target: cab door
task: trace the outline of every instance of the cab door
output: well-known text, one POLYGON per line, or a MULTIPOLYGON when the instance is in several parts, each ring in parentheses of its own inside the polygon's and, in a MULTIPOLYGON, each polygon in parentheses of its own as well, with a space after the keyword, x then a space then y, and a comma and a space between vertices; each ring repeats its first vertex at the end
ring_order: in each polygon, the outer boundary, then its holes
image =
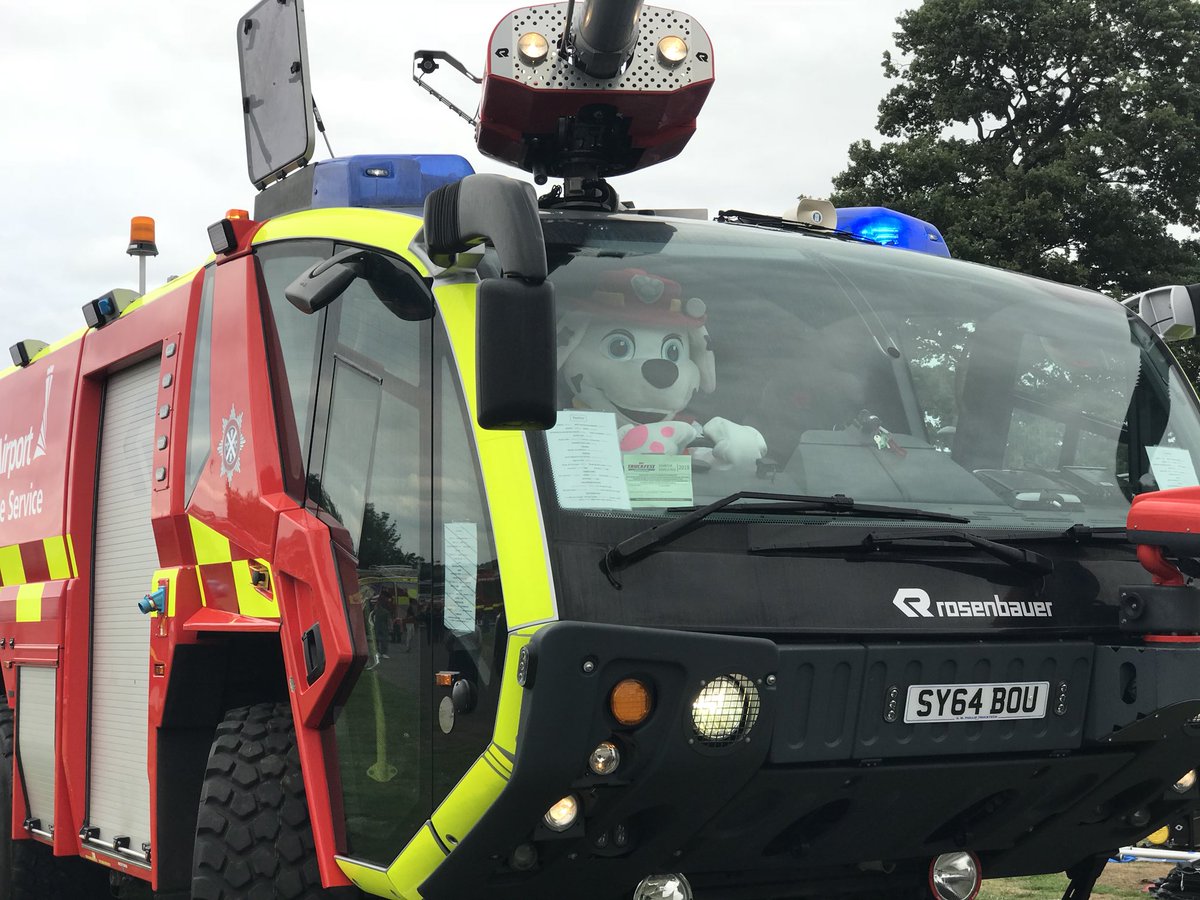
MULTIPOLYGON (((432 436, 431 325, 429 319, 403 320, 388 310, 365 281, 358 280, 316 317, 296 311, 282 295, 288 283, 326 255, 344 249, 321 242, 282 242, 257 249, 279 339, 280 360, 297 415, 294 434, 280 435, 300 459, 290 464, 293 496, 302 496, 307 509, 329 526, 339 564, 357 663, 343 686, 333 726, 341 809, 334 803, 334 819, 340 818, 345 856, 382 866, 389 864, 428 819, 431 803, 429 644, 405 629, 408 611, 430 603, 429 584, 419 573, 432 562, 430 465, 432 436)), ((414 277, 412 290, 427 290, 414 277)))

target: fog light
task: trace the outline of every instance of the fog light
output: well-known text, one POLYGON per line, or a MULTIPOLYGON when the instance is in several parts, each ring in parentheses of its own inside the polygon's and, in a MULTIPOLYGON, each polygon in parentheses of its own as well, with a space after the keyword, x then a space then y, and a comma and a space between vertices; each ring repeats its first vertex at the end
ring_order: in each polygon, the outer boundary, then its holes
POLYGON ((981 873, 978 860, 972 853, 960 851, 942 854, 932 861, 929 871, 929 885, 933 896, 939 900, 974 900, 980 890, 981 882, 981 873))
POLYGON ((524 34, 519 38, 517 47, 520 60, 525 64, 531 66, 537 66, 547 58, 549 51, 549 44, 545 36, 536 32, 529 32, 524 34))
POLYGON ((1173 789, 1177 792, 1184 793, 1191 789, 1196 783, 1197 775, 1195 770, 1190 770, 1184 775, 1173 785, 1173 789))
POLYGON ((578 800, 572 793, 557 801, 545 814, 543 819, 545 826, 556 832, 563 832, 569 829, 577 821, 579 810, 578 800))
POLYGON ((705 744, 712 746, 726 745, 741 739, 747 735, 757 719, 760 703, 758 691, 749 678, 743 675, 731 674, 716 677, 705 685, 693 703, 692 712, 693 725, 698 736, 705 744))
POLYGON ((693 900, 694 895, 687 879, 681 874, 653 875, 643 879, 635 890, 634 900, 693 900))
POLYGON ((688 45, 681 37, 669 35, 659 41, 657 47, 657 57, 660 64, 667 68, 675 68, 687 59, 688 53, 688 45))
POLYGON ((610 774, 616 770, 620 763, 620 754, 616 745, 611 742, 605 741, 598 745, 589 757, 588 765, 590 770, 596 775, 605 776, 610 774))

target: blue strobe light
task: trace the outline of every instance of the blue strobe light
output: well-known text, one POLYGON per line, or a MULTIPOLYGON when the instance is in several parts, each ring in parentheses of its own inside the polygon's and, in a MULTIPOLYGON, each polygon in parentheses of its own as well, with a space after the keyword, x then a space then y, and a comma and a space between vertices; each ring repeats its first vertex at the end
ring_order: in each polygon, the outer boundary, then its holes
POLYGON ((912 216, 882 207, 859 207, 855 208, 838 208, 837 213, 837 230, 850 233, 869 241, 886 246, 892 246, 942 257, 950 257, 950 253, 942 236, 936 227, 929 223, 912 216))

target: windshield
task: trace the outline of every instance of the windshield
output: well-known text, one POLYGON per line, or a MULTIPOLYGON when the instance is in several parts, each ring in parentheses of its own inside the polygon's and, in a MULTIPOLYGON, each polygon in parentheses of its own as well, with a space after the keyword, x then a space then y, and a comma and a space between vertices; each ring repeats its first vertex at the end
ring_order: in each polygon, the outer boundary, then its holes
POLYGON ((545 501, 556 514, 656 518, 741 491, 848 496, 859 502, 962 515, 975 527, 1044 528, 1052 524, 1122 525, 1133 494, 1197 483, 1196 457, 1200 435, 1191 389, 1147 328, 1117 303, 1100 295, 984 267, 895 250, 729 225, 579 215, 549 217, 544 224, 558 306, 559 422, 553 430, 532 438, 545 501))

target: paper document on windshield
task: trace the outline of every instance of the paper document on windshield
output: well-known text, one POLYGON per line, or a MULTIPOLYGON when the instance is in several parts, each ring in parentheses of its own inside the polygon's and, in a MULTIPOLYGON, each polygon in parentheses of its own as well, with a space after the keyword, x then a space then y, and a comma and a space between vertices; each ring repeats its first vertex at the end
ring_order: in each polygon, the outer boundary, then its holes
POLYGON ((624 458, 625 476, 631 504, 634 508, 654 506, 658 507, 693 506, 693 493, 691 457, 686 455, 638 454, 626 454, 624 458))
POLYGON ((1180 487, 1200 485, 1190 451, 1182 447, 1146 447, 1155 480, 1160 490, 1180 487))
POLYGON ((445 522, 444 527, 444 568, 445 578, 443 624, 453 633, 459 636, 474 633, 476 626, 476 592, 478 572, 477 527, 473 522, 445 522))
POLYGON ((581 410, 558 411, 556 426, 545 433, 558 501, 564 509, 603 508, 629 510, 631 506, 619 447, 615 414, 608 412, 581 410))

